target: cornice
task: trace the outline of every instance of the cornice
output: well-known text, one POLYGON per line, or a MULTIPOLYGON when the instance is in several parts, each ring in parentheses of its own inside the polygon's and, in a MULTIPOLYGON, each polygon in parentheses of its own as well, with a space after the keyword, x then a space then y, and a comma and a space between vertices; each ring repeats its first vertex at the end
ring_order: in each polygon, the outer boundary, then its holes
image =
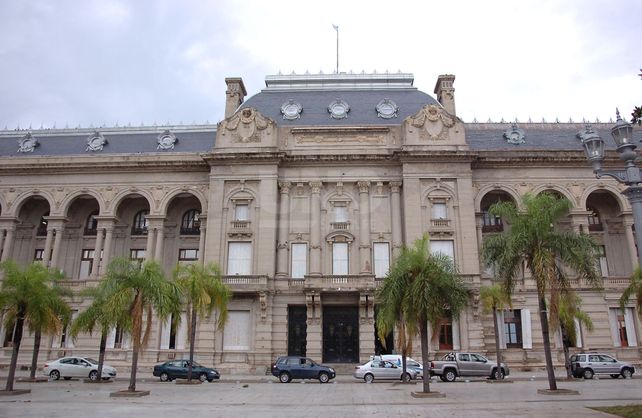
MULTIPOLYGON (((560 163, 567 167, 582 167, 591 168, 583 151, 571 151, 555 150, 551 151, 537 150, 530 151, 521 151, 518 153, 511 151, 478 151, 477 156, 472 165, 473 168, 502 168, 508 165, 535 166, 556 164, 559 166, 560 163)), ((605 164, 613 163, 615 166, 619 160, 615 152, 606 154, 605 164)))

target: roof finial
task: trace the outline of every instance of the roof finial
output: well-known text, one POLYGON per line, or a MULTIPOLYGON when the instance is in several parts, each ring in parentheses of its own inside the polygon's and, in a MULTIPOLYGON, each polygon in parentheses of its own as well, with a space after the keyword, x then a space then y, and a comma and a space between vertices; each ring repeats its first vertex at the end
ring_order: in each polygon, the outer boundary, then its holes
POLYGON ((618 108, 616 106, 616 121, 622 120, 621 119, 620 113, 618 108))

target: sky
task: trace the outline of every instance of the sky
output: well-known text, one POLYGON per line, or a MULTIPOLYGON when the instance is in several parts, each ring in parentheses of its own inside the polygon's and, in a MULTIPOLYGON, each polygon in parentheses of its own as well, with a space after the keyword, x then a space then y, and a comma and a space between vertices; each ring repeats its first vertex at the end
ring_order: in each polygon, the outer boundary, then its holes
POLYGON ((266 74, 334 73, 337 63, 337 34, 332 25, 339 26, 339 72, 413 72, 415 87, 432 95, 439 74, 454 74, 457 115, 465 121, 551 121, 614 120, 616 106, 627 119, 634 107, 642 103, 642 0, 538 0, 434 1, 326 0, 317 2, 268 0, 157 0, 0 0, 0 129, 160 125, 215 123, 224 118, 226 77, 242 77, 250 97, 264 88, 266 74))

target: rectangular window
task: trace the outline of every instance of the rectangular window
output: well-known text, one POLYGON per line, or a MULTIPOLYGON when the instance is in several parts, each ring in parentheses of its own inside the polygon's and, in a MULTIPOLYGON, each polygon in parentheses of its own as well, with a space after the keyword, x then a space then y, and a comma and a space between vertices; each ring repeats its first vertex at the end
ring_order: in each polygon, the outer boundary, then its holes
POLYGON ((228 311, 228 320, 223 332, 223 350, 228 351, 246 351, 250 349, 251 316, 249 311, 228 311))
POLYGON ((146 250, 144 249, 131 249, 130 252, 130 258, 131 260, 135 260, 141 263, 144 262, 146 255, 146 250))
POLYGON ((124 338, 124 331, 122 327, 121 326, 117 326, 115 331, 114 340, 114 348, 118 349, 123 348, 124 338))
POLYGON ((348 214, 347 207, 345 206, 335 206, 334 209, 334 221, 338 223, 343 222, 348 222, 348 214))
POLYGON ((448 219, 447 212, 447 207, 446 203, 440 202, 438 203, 433 203, 432 206, 432 219, 448 219))
POLYGON ((85 249, 87 250, 82 250, 80 268, 79 278, 82 279, 89 277, 92 268, 95 251, 90 249, 85 249))
POLYGON ((389 270, 390 259, 389 248, 389 243, 374 243, 373 246, 374 272, 376 278, 384 278, 387 274, 389 270))
POLYGON ((249 221, 249 205, 247 204, 236 204, 235 207, 235 220, 238 221, 249 221))
POLYGON ((333 259, 332 272, 333 275, 348 275, 348 243, 332 243, 332 255, 333 259))
POLYGON ((633 308, 626 308, 623 310, 619 308, 609 308, 609 320, 613 342, 615 347, 634 347, 638 345, 635 327, 635 317, 633 308))
POLYGON ((42 261, 44 257, 44 249, 36 249, 34 255, 34 261, 42 261))
POLYGON ((307 271, 307 243, 293 243, 291 246, 292 255, 291 253, 291 277, 297 279, 303 279, 307 271))
POLYGON ((602 278, 603 277, 608 277, 609 275, 608 264, 606 256, 606 250, 604 245, 602 245, 599 249, 600 251, 598 268, 601 273, 602 278))
POLYGON ((522 337, 521 310, 505 310, 504 313, 504 340, 507 348, 522 348, 522 337))
POLYGON ((179 256, 178 260, 179 264, 185 264, 192 263, 198 260, 198 249, 180 249, 179 252, 179 256))
POLYGON ((439 336, 439 350, 453 350, 453 326, 452 319, 447 318, 442 320, 440 327, 439 336))
POLYGON ((252 254, 251 242, 229 242, 228 247, 228 258, 227 275, 247 275, 251 274, 252 254))
POLYGON ((450 240, 430 240, 430 250, 432 254, 436 254, 440 253, 449 257, 454 260, 454 241, 450 240))

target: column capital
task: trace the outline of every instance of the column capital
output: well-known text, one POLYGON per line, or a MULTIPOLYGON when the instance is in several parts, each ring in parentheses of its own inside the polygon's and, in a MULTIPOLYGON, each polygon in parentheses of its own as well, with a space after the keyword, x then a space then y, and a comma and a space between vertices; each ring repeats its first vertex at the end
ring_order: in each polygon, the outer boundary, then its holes
POLYGON ((282 181, 278 183, 278 184, 280 191, 281 194, 289 194, 290 189, 291 185, 291 182, 287 181, 282 181))
POLYGON ((359 189, 359 193, 368 193, 369 191, 370 181, 358 181, 357 184, 359 189))
POLYGON ((389 182, 390 189, 392 193, 399 193, 402 185, 402 182, 400 181, 393 181, 389 182))
POLYGON ((319 194, 322 186, 324 184, 320 181, 312 181, 308 183, 310 184, 312 194, 319 194))

